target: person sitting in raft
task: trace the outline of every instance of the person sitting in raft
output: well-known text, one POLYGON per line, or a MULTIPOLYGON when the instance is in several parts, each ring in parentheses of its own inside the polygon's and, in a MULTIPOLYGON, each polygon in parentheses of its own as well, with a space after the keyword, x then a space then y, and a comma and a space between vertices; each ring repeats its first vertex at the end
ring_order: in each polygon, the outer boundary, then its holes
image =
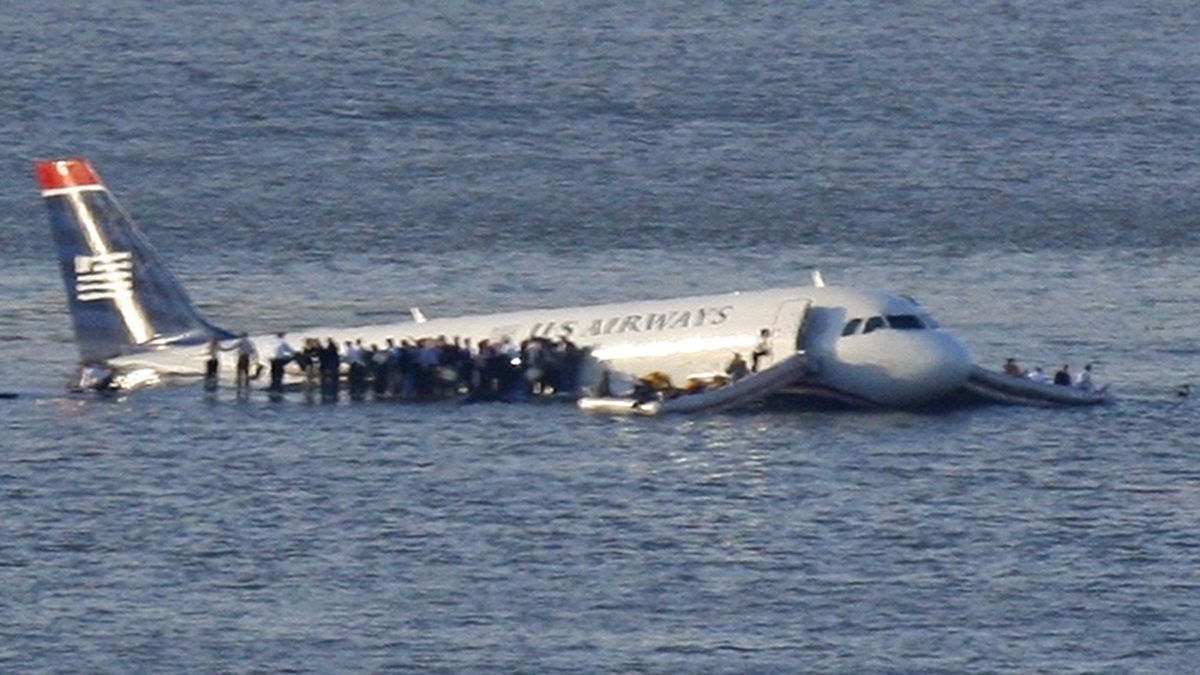
POLYGON ((725 368, 725 373, 729 376, 730 380, 735 382, 750 374, 750 370, 747 363, 740 353, 734 352, 730 361, 725 368))
POLYGON ((1053 381, 1055 385, 1068 386, 1072 386, 1072 378, 1069 372, 1069 366, 1065 363, 1061 368, 1056 371, 1053 381))
POLYGON ((1020 377, 1024 375, 1024 373, 1014 357, 1009 357, 1005 362, 1003 368, 1003 372, 1014 377, 1020 377))
POLYGON ((1040 366, 1035 368, 1025 376, 1032 381, 1040 383, 1047 383, 1050 381, 1047 375, 1045 374, 1043 369, 1040 366))
POLYGON ((634 385, 633 398, 639 402, 644 402, 664 398, 670 398, 678 393, 667 375, 659 371, 654 371, 640 378, 634 385))
POLYGON ((1092 391, 1094 387, 1092 377, 1092 364, 1088 363, 1076 378, 1074 383, 1077 388, 1086 391, 1092 391))

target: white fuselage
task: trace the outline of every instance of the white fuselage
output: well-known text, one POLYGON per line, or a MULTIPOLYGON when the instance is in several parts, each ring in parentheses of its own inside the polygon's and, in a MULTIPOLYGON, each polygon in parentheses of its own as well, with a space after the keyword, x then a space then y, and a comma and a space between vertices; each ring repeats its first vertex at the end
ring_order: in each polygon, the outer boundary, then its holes
MULTIPOLYGON (((736 353, 760 371, 803 351, 804 368, 792 386, 797 392, 871 406, 915 406, 944 396, 966 384, 971 365, 966 349, 911 300, 889 293, 825 286, 818 273, 813 276, 815 286, 581 307, 522 311, 351 328, 310 328, 286 333, 290 346, 298 349, 306 338, 384 349, 389 341, 445 340, 476 348, 483 342, 519 343, 529 338, 568 339, 585 352, 584 365, 572 379, 583 388, 627 384, 654 371, 681 385, 691 376, 724 371, 736 353)), ((204 342, 214 336, 226 337, 222 350, 232 348, 231 336, 203 317, 86 160, 74 158, 35 162, 35 176, 45 200, 83 365, 92 367, 103 361, 131 382, 150 374, 202 375, 210 356, 204 342)), ((259 364, 266 364, 276 352, 278 337, 253 337, 259 364)), ((217 352, 227 378, 237 358, 217 352)), ((301 377, 294 369, 288 380, 301 377)))
MULTIPOLYGON (((966 349, 954 336, 939 328, 922 308, 906 298, 881 292, 822 286, 805 287, 556 309, 519 311, 348 328, 325 327, 289 330, 285 339, 297 350, 306 338, 332 339, 340 346, 349 341, 382 348, 390 338, 397 341, 444 337, 448 341, 479 342, 520 341, 530 337, 566 338, 589 351, 588 365, 579 382, 584 387, 594 386, 606 370, 611 383, 629 382, 654 370, 666 374, 675 382, 723 371, 735 352, 750 360, 757 350, 760 370, 803 349, 812 365, 796 390, 865 405, 912 406, 942 397, 965 384, 971 363, 966 349)), ((112 359, 110 364, 123 370, 147 368, 163 373, 201 375, 208 351, 200 344, 146 350, 112 359)), ((275 335, 252 337, 261 363, 267 363, 280 341, 275 335)), ((222 353, 222 376, 231 372, 235 359, 232 353, 222 353)), ((291 371, 288 379, 297 379, 300 373, 291 371)))

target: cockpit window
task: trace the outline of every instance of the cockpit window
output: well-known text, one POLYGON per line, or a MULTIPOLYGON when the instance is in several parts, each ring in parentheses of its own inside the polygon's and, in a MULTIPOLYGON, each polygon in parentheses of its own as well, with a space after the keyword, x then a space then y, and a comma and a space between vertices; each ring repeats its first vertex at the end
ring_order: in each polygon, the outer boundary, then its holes
POLYGON ((888 315, 887 322, 891 328, 901 330, 919 330, 925 328, 925 324, 920 317, 913 315, 888 315))
POLYGON ((845 337, 852 336, 860 333, 865 335, 881 329, 908 330, 916 330, 935 329, 939 326, 934 319, 926 314, 903 314, 899 315, 876 316, 865 319, 859 318, 851 319, 844 325, 841 335, 845 337))

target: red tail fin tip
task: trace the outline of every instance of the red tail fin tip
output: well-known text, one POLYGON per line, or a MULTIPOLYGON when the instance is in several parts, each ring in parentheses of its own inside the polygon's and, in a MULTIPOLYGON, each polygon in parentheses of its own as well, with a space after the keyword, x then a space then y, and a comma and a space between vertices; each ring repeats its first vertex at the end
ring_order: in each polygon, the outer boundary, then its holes
POLYGON ((64 159, 66 160, 40 161, 35 164, 35 177, 42 191, 89 186, 98 186, 102 185, 98 175, 85 159, 64 159))

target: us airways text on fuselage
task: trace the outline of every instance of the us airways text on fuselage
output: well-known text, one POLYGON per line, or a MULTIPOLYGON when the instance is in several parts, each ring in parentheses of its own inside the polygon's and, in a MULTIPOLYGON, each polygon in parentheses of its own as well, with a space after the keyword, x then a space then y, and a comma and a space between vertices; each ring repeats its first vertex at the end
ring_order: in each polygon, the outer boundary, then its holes
POLYGON ((728 320, 733 310, 732 304, 716 307, 702 307, 695 310, 672 310, 664 312, 637 313, 586 320, 571 319, 534 323, 529 334, 533 337, 556 337, 583 338, 622 333, 651 333, 721 325, 728 320))

